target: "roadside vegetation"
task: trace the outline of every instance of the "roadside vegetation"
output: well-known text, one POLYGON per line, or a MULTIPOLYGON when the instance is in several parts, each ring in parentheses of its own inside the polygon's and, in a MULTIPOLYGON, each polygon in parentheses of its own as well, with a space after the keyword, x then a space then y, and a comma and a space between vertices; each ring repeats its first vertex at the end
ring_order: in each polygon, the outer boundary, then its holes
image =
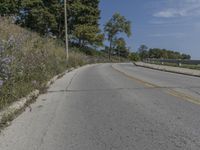
POLYGON ((134 61, 142 61, 148 59, 169 59, 190 60, 191 58, 191 56, 189 54, 181 53, 177 51, 173 50, 170 50, 158 48, 149 48, 145 45, 141 45, 138 49, 137 52, 133 52, 129 54, 129 58, 134 61))
MULTIPOLYGON (((113 44, 112 49, 113 54, 109 55, 109 53, 105 47, 104 42, 106 40, 104 32, 100 30, 99 23, 100 15, 99 0, 88 0, 84 1, 80 0, 68 0, 67 6, 68 18, 68 29, 70 52, 69 56, 69 61, 66 61, 66 54, 64 50, 65 35, 64 12, 64 5, 63 1, 51 0, 47 1, 43 0, 22 0, 18 1, 8 0, 1 0, 0 7, 0 110, 23 97, 35 89, 43 90, 45 88, 47 81, 57 74, 64 72, 67 68, 79 66, 90 63, 107 62, 120 62, 128 60, 129 53, 126 47, 126 41, 122 38, 117 38, 113 44), (121 53, 117 53, 117 47, 120 48, 121 53)), ((124 29, 125 33, 131 29, 124 29)), ((118 13, 119 17, 126 19, 118 13)), ((119 26, 117 30, 121 30, 119 26)), ((116 26, 116 22, 113 26, 116 26)))
POLYGON ((149 49, 144 45, 141 46, 137 52, 132 52, 126 42, 125 37, 131 37, 131 22, 119 13, 114 13, 112 17, 105 23, 103 31, 100 30, 99 20, 100 18, 99 0, 67 0, 67 13, 68 31, 70 51, 69 61, 66 61, 66 55, 64 50, 65 36, 64 3, 63 1, 53 0, 45 1, 47 0, 22 0, 18 1, 8 0, 1 0, 0 7, 0 90, 0 109, 4 108, 20 98, 25 96, 36 88, 42 90, 45 86, 46 82, 54 76, 66 70, 67 68, 79 66, 90 63, 105 62, 115 62, 136 61, 143 60, 147 58, 187 59, 190 59, 190 56, 185 54, 181 54, 177 52, 161 49, 149 49), (109 45, 105 45, 108 41, 109 45))
POLYGON ((143 45, 142 44, 138 50, 139 54, 139 55, 141 58, 142 59, 152 58, 157 59, 185 59, 183 60, 187 59, 186 60, 191 58, 191 56, 187 54, 183 54, 185 53, 181 54, 180 52, 172 50, 169 50, 157 48, 148 48, 147 46, 143 45))
MULTIPOLYGON (((5 17, 0 17, 0 77, 0 110, 6 106, 7 106, 20 98, 25 96, 29 93, 35 89, 43 90, 46 86, 46 82, 56 75, 63 72, 68 68, 79 66, 86 64, 104 62, 109 62, 107 54, 88 47, 78 48, 75 46, 70 47, 69 60, 67 63, 66 58, 66 54, 64 50, 64 43, 56 39, 49 37, 41 37, 38 33, 30 31, 12 23, 14 19, 3 18, 5 17)), ((115 62, 119 61, 119 57, 112 57, 111 61, 115 62)), ((125 61, 126 59, 121 58, 121 61, 125 61)))
MULTIPOLYGON (((131 34, 131 22, 126 19, 125 17, 118 13, 114 13, 112 17, 105 25, 104 31, 101 31, 99 21, 101 17, 100 12, 101 12, 99 6, 100 0, 67 0, 67 10, 68 18, 67 16, 68 28, 69 42, 70 46, 78 49, 85 53, 94 55, 96 53, 98 56, 107 54, 110 60, 112 60, 111 56, 115 58, 116 57, 124 57, 120 60, 127 59, 131 50, 128 46, 124 38, 119 36, 119 33, 124 33, 129 37, 131 34), (110 46, 105 45, 104 41, 108 41, 111 43, 110 46)), ((52 0, 47 1, 45 0, 22 0, 18 1, 8 0, 1 0, 0 8, 0 12, 1 16, 11 16, 15 19, 15 23, 20 26, 31 30, 38 33, 42 36, 49 36, 64 42, 65 38, 65 32, 64 9, 64 1, 52 0)))
POLYGON ((164 65, 176 67, 179 67, 191 69, 198 69, 199 71, 200 67, 199 65, 196 61, 194 64, 190 62, 191 56, 188 54, 181 53, 177 51, 171 50, 162 49, 158 48, 149 48, 145 45, 141 45, 136 53, 132 53, 130 56, 132 60, 138 61, 142 61, 153 64, 164 65))
POLYGON ((78 52, 72 52, 70 55, 70 63, 66 63, 65 54, 63 47, 59 45, 57 41, 50 38, 45 38, 41 37, 36 33, 31 32, 27 30, 15 25, 9 20, 4 18, 0 18, 0 73, 0 109, 7 105, 13 102, 26 95, 30 92, 35 89, 40 89, 44 88, 47 81, 55 75, 63 72, 66 68, 84 64, 87 63, 84 59, 85 58, 85 54, 78 52))

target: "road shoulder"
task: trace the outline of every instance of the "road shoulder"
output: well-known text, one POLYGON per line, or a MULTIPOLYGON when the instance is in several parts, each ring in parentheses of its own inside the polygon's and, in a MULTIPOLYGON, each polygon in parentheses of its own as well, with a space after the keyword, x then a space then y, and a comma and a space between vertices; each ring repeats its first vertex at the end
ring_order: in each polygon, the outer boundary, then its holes
POLYGON ((150 64, 142 62, 136 62, 134 63, 136 66, 143 67, 153 69, 163 71, 175 73, 186 75, 198 77, 200 77, 200 71, 198 70, 189 69, 185 68, 174 67, 168 66, 164 66, 152 64, 150 64))

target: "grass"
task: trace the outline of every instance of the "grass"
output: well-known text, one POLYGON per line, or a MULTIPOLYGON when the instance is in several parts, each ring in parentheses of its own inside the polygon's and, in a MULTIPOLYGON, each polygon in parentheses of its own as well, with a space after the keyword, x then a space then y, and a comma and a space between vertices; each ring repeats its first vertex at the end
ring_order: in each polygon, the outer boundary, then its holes
MULTIPOLYGON (((53 77, 63 72, 68 68, 80 66, 91 63, 95 63, 110 62, 108 59, 107 54, 102 52, 96 51, 93 49, 83 49, 72 47, 70 49, 69 57, 69 61, 66 61, 66 52, 65 54, 63 43, 57 40, 50 38, 46 37, 42 37, 38 34, 30 31, 26 29, 20 27, 12 23, 12 20, 5 18, 0 17, 0 111, 2 110, 21 98, 27 96, 28 94, 36 89, 40 90, 40 94, 41 93, 46 91, 46 85, 49 80, 53 77)), ((11 121, 22 112, 23 112, 25 108, 11 112, 2 116, 0 124, 0 129, 2 129, 9 125, 10 120, 11 121)), ((113 55, 111 62, 119 62, 119 58, 113 55)), ((34 102, 36 98, 35 97, 26 103, 25 107, 30 105, 30 103, 34 102)), ((121 61, 127 61, 127 60, 121 57, 121 61)))
MULTIPOLYGON (((95 50, 90 48, 83 49, 72 47, 70 48, 69 59, 68 63, 66 60, 66 52, 65 54, 63 43, 57 40, 50 38, 46 37, 42 37, 38 34, 30 31, 26 29, 20 27, 12 23, 8 18, 0 17, 0 82, 0 110, 8 106, 12 103, 27 95, 35 89, 37 89, 41 91, 45 89, 46 84, 52 77, 65 71, 67 68, 79 66, 90 63, 109 62, 107 54, 95 50)), ((119 62, 119 58, 113 55, 111 62, 119 62)), ((126 59, 121 59, 121 61, 126 61, 126 59)))
POLYGON ((70 53, 69 63, 67 63, 65 54, 64 49, 56 40, 49 38, 42 37, 37 34, 20 27, 12 23, 12 21, 8 19, 0 17, 0 80, 0 110, 21 98, 25 96, 35 89, 43 89, 48 81, 54 76, 65 71, 67 68, 84 65, 84 64, 88 63, 85 58, 88 56, 80 52, 75 51, 70 53))

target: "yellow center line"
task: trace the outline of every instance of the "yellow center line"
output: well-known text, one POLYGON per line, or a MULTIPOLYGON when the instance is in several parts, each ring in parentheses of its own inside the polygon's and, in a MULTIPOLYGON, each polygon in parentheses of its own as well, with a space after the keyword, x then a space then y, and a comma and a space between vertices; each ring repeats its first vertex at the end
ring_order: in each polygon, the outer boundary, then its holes
MULTIPOLYGON (((167 91, 163 91, 166 93, 172 96, 188 101, 194 104, 200 105, 200 99, 194 98, 193 96, 180 92, 177 91, 172 89, 167 89, 167 91)), ((142 84, 146 87, 159 88, 163 88, 157 85, 143 80, 130 75, 131 74, 128 74, 118 69, 112 65, 111 67, 118 72, 119 72, 129 78, 142 84)))
POLYGON ((171 95, 182 99, 190 102, 196 104, 200 105, 200 99, 194 98, 193 96, 180 92, 170 89, 167 89, 169 90, 165 92, 171 95))
POLYGON ((129 78, 135 81, 144 85, 145 85, 145 87, 159 88, 158 87, 160 86, 147 82, 132 76, 118 69, 112 65, 112 68, 118 72, 119 72, 129 78))

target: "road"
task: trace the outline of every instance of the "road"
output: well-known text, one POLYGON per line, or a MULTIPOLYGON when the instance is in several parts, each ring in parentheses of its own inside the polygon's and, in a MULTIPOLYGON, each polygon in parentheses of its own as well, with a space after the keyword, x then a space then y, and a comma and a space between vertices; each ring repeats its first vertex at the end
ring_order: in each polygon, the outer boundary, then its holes
POLYGON ((73 71, 67 74, 53 84, 46 94, 41 95, 37 100, 37 102, 31 105, 32 111, 28 109, 21 115, 13 121, 11 125, 2 132, 0 136, 0 150, 200 150, 200 78, 152 70, 145 68, 137 67, 132 64, 126 64, 101 64, 89 65, 73 71))

